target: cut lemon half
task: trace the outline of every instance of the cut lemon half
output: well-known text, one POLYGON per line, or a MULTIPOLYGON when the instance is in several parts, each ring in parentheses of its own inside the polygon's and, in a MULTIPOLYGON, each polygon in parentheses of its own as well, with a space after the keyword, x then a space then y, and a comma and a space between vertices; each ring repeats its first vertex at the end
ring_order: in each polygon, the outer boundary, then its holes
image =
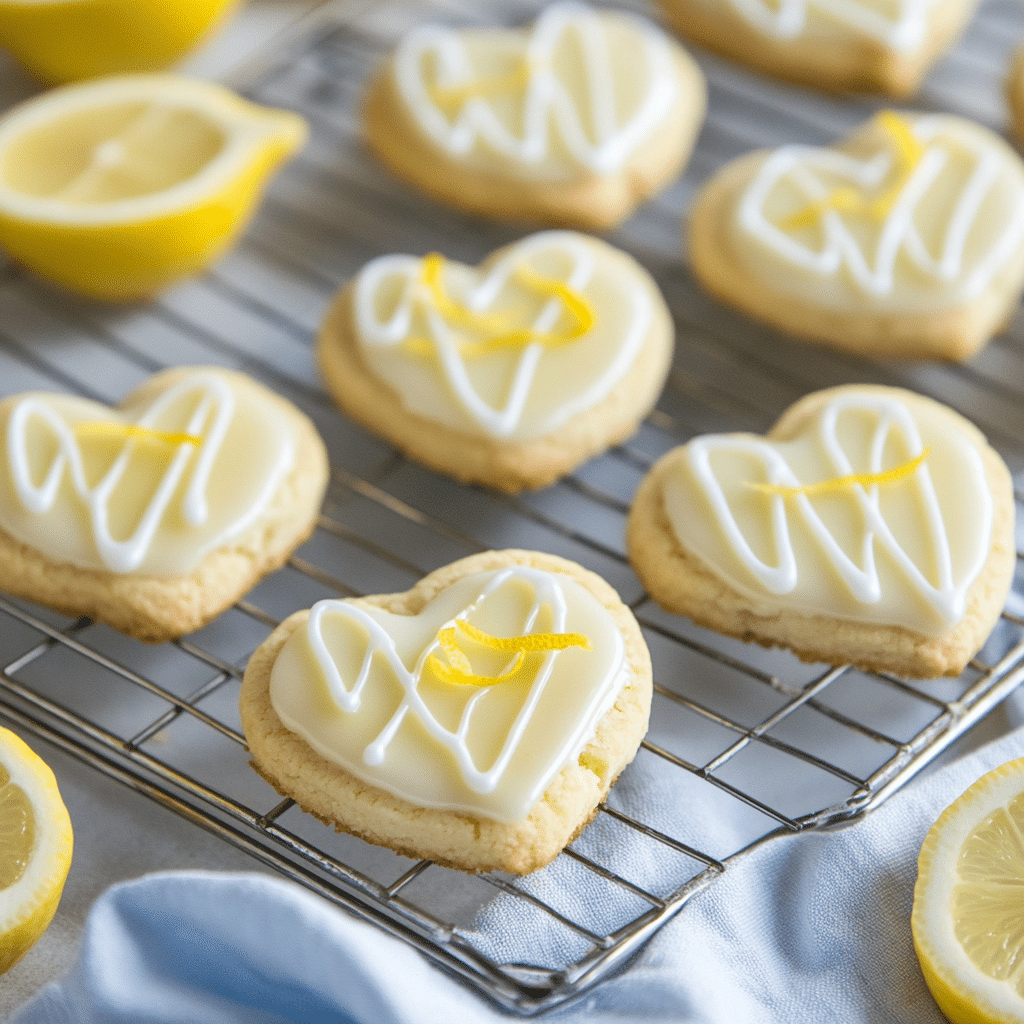
POLYGON ((27 69, 50 85, 121 72, 160 70, 182 57, 230 13, 239 0, 0 0, 0 45, 8 49, 27 69))
POLYGON ((942 814, 930 830, 920 851, 911 923, 914 942, 924 977, 940 1009, 953 1024, 988 1024, 1024 1021, 1024 758, 1007 763, 979 779, 942 814))
POLYGON ((54 916, 71 863, 73 842, 71 822, 51 770, 17 735, 0 727, 0 974, 20 959, 40 937, 54 916))
POLYGON ((115 76, 58 88, 19 105, 0 120, 0 248, 38 274, 77 292, 108 299, 143 297, 208 265, 232 243, 253 214, 269 175, 306 140, 306 121, 292 112, 254 105, 224 87, 169 74, 115 76))

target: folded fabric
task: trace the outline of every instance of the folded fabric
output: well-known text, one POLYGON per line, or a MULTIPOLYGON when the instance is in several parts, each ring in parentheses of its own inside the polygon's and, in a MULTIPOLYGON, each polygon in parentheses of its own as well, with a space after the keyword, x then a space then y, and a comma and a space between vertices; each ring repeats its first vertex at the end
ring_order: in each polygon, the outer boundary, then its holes
MULTIPOLYGON (((926 832, 941 810, 986 770, 1024 753, 1024 730, 1019 730, 908 786, 861 821, 842 829, 771 840, 730 864, 724 875, 655 936, 627 966, 576 1002, 550 1012, 544 1019, 561 1022, 691 1022, 733 1024, 899 1021, 903 1024, 943 1024, 921 978, 911 941, 909 922, 917 853, 926 832)), ((436 968, 405 944, 339 910, 295 884, 263 875, 197 872, 155 874, 111 888, 93 905, 77 964, 63 980, 51 984, 11 1018, 11 1024, 62 1022, 106 1024, 267 1024, 285 1021, 332 1024, 439 1024, 505 1021, 515 1018, 436 968)))

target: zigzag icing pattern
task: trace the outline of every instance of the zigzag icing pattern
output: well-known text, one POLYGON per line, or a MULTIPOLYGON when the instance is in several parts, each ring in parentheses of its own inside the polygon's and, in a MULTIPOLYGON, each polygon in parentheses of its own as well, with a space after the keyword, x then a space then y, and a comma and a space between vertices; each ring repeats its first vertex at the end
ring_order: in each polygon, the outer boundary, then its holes
POLYGON ((922 46, 927 36, 930 13, 938 0, 899 0, 887 5, 858 2, 854 0, 784 0, 776 6, 757 0, 728 0, 734 9, 750 24, 768 36, 784 40, 797 39, 805 33, 815 14, 838 26, 873 39, 897 52, 913 51, 922 46), (887 17, 887 10, 893 13, 887 17))
POLYGON ((336 599, 314 604, 306 623, 288 641, 275 664, 270 683, 271 700, 282 722, 320 752, 365 780, 420 805, 470 810, 511 821, 525 816, 556 773, 582 749, 628 677, 624 642, 612 619, 588 592, 571 580, 525 565, 465 577, 442 593, 418 616, 391 615, 336 599), (514 684, 500 674, 513 659, 508 653, 495 660, 494 686, 453 686, 431 671, 431 659, 445 660, 441 634, 460 621, 471 623, 482 613, 508 623, 502 634, 563 633, 583 626, 596 650, 578 647, 526 653, 526 666, 514 684), (438 690, 464 698, 455 722, 450 709, 447 724, 435 705, 438 690), (488 735, 487 755, 473 752, 474 732, 488 735), (554 713, 565 719, 553 736, 547 721, 554 713), (368 732, 359 733, 361 715, 373 720, 368 732), (424 686, 434 688, 434 698, 424 696, 424 686), (311 682, 309 665, 322 682, 311 682), (385 700, 382 687, 397 691, 385 700), (523 586, 533 595, 527 600, 520 595, 523 586))
POLYGON ((643 76, 644 89, 633 110, 621 112, 624 97, 616 95, 614 65, 621 55, 609 48, 606 19, 581 3, 558 3, 547 7, 528 32, 522 46, 523 76, 512 75, 500 93, 521 93, 521 136, 510 130, 495 111, 493 102, 494 78, 481 79, 461 33, 439 26, 425 26, 414 30, 402 40, 395 57, 395 77, 402 98, 418 124, 438 146, 455 156, 468 156, 481 142, 500 158, 522 165, 536 165, 554 155, 551 133, 553 125, 570 162, 600 175, 617 171, 654 132, 672 108, 679 89, 670 43, 648 22, 619 13, 613 17, 629 25, 641 43, 642 63, 631 70, 635 80, 643 76), (585 87, 579 94, 556 73, 554 57, 560 45, 571 36, 582 52, 585 87), (440 108, 435 90, 471 90, 475 81, 481 91, 469 92, 453 114, 440 108), (424 64, 428 56, 437 62, 436 79, 429 82, 424 79, 424 64))
MULTIPOLYGON (((31 520, 55 512, 59 503, 75 508, 83 519, 88 550, 59 549, 60 558, 122 574, 154 568, 146 562, 159 535, 172 517, 180 523, 174 543, 176 566, 160 567, 167 571, 187 571, 204 552, 240 533, 263 512, 294 460, 292 431, 284 420, 255 461, 264 477, 252 490, 252 500, 210 531, 203 531, 222 510, 209 508, 211 475, 225 472, 224 461, 218 462, 238 410, 238 398, 227 379, 208 372, 189 376, 160 395, 133 423, 114 412, 106 415, 101 425, 137 427, 145 431, 124 430, 120 451, 99 478, 91 479, 83 446, 96 436, 91 430, 79 437, 74 426, 80 421, 81 410, 69 420, 62 414, 60 402, 34 393, 15 403, 8 419, 5 450, 11 488, 21 510, 28 515, 28 530, 23 516, 15 518, 16 509, 0 510, 0 524, 20 538, 48 552, 52 544, 33 534, 31 520), (155 484, 141 502, 141 511, 129 536, 115 536, 113 525, 126 502, 140 501, 131 491, 133 461, 142 445, 155 444, 145 433, 160 437, 158 426, 169 418, 183 437, 166 435, 154 457, 166 463, 155 484), (48 462, 39 465, 44 444, 52 450, 48 462)), ((51 542, 74 536, 78 531, 66 522, 51 542)))
POLYGON ((1024 239, 1024 175, 980 128, 967 129, 955 119, 936 115, 916 117, 907 126, 921 147, 920 157, 906 175, 885 216, 876 225, 867 211, 844 213, 830 205, 837 181, 869 196, 883 189, 897 169, 901 155, 897 145, 888 145, 866 161, 835 150, 797 146, 785 146, 769 155, 739 201, 736 217, 739 236, 753 239, 782 264, 821 280, 835 279, 845 272, 858 291, 876 300, 894 299, 910 285, 908 271, 899 266, 904 260, 923 283, 914 288, 934 293, 936 306, 957 298, 969 300, 984 292, 1024 239), (789 229, 768 211, 775 193, 782 187, 795 191, 808 207, 819 210, 818 229, 810 233, 789 229), (941 176, 959 173, 953 163, 965 161, 969 167, 948 210, 929 208, 933 189, 941 176), (922 224, 937 216, 939 244, 932 243, 933 253, 922 236, 922 224), (1008 204, 994 213, 996 189, 1009 193, 1008 204))
MULTIPOLYGON (((536 234, 513 246, 481 276, 455 264, 458 282, 448 281, 446 288, 468 312, 479 316, 510 306, 509 290, 516 287, 516 268, 533 266, 538 260, 555 259, 567 269, 559 279, 573 294, 592 296, 596 305, 616 299, 621 328, 597 311, 592 329, 566 347, 576 351, 572 369, 553 380, 548 369, 563 357, 538 340, 530 340, 516 351, 473 356, 462 352, 462 342, 481 340, 467 326, 446 318, 431 290, 423 282, 423 259, 397 254, 376 259, 361 269, 354 286, 354 315, 357 339, 372 369, 398 391, 406 408, 452 427, 497 438, 528 438, 541 436, 604 399, 634 363, 655 317, 651 299, 641 283, 625 273, 603 275, 598 295, 599 256, 592 241, 572 232, 553 231, 536 234), (404 352, 402 347, 421 330, 434 348, 430 358, 404 352), (393 296, 382 308, 382 294, 393 296)), ((566 315, 566 303, 558 295, 544 298, 515 323, 525 337, 548 335, 566 315)))
POLYGON ((882 462, 888 445, 913 460, 926 452, 921 426, 904 404, 888 397, 847 393, 830 401, 813 425, 794 442, 775 443, 748 435, 707 435, 688 442, 685 469, 666 485, 666 509, 679 541, 741 589, 791 598, 795 608, 898 625, 930 634, 941 633, 963 618, 968 590, 987 560, 994 512, 980 452, 962 434, 934 422, 928 424, 931 450, 915 469, 887 486, 852 483, 827 497, 828 509, 806 493, 757 495, 747 484, 764 480, 771 486, 794 489, 816 481, 801 479, 798 470, 812 464, 826 479, 881 473, 893 466, 882 462), (769 519, 756 552, 738 517, 739 502, 757 500, 769 519), (842 417, 868 417, 872 425, 856 443, 840 439, 842 417), (889 487, 904 499, 883 509, 889 487), (887 593, 879 567, 886 562, 886 578, 897 585, 887 593), (915 559, 899 538, 919 545, 915 559), (698 529, 697 518, 709 517, 710 531, 698 529), (735 479, 738 471, 747 474, 746 480, 735 479), (689 500, 692 487, 699 500, 689 500))

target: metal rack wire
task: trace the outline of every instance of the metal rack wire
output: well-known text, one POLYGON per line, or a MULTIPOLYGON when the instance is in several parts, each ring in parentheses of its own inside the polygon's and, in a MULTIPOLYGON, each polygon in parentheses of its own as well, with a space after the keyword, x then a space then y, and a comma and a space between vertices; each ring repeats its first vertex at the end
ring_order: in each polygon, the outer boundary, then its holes
MULTIPOLYGON (((723 161, 754 146, 783 141, 827 142, 868 116, 875 103, 824 97, 771 84, 702 56, 712 92, 709 118, 686 176, 610 237, 654 272, 676 316, 678 342, 673 374, 658 407, 635 437, 543 492, 510 498, 455 484, 410 463, 342 418, 324 394, 311 359, 311 336, 333 290, 366 260, 383 252, 438 250, 473 263, 522 232, 450 213, 415 197, 376 167, 358 140, 358 104, 365 77, 402 30, 427 16, 467 24, 482 15, 473 3, 392 3, 368 6, 357 26, 339 14, 299 35, 241 83, 253 99, 302 111, 313 127, 311 145, 277 178, 251 231, 214 271, 147 304, 116 310, 69 298, 7 266, 0 276, 0 395, 31 389, 68 390, 110 403, 169 362, 234 365, 270 383, 313 417, 332 452, 332 482, 316 534, 283 568, 205 630, 174 643, 147 648, 107 629, 0 596, 0 714, 406 940, 507 1008, 528 1016, 577 995, 618 965, 744 851, 768 839, 853 819, 883 801, 1014 689, 1024 675, 1024 583, 1020 578, 991 640, 959 679, 917 682, 835 666, 802 664, 786 652, 766 651, 724 639, 662 612, 648 600, 624 556, 623 527, 631 496, 645 471, 664 450, 708 429, 765 430, 781 410, 807 390, 853 380, 898 384, 931 394, 976 420, 1017 474, 1024 466, 1024 342, 1019 320, 968 366, 888 365, 800 345, 754 327, 701 295, 678 254, 678 228, 696 185, 723 161), (538 548, 571 557, 608 578, 636 612, 653 653, 656 683, 651 733, 592 825, 548 868, 524 879, 465 875, 391 854, 327 829, 278 796, 249 768, 236 712, 238 686, 247 657, 284 616, 322 597, 404 590, 429 570, 475 550, 510 546, 538 548)), ((1014 0, 989 0, 960 45, 933 73, 916 107, 958 110, 999 129, 1002 119, 1000 80, 1010 44, 1024 33, 1024 16, 1014 0)), ((513 24, 529 20, 540 4, 508 0, 483 11, 513 24)))

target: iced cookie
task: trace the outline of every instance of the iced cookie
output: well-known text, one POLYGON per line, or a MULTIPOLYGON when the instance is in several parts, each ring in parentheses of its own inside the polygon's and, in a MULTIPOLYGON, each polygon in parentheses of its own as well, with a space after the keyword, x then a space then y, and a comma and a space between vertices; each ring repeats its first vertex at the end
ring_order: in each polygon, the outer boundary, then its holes
POLYGON ((69 614, 93 617, 139 639, 156 642, 188 633, 202 626, 282 563, 315 526, 328 475, 325 447, 311 422, 291 404, 240 373, 209 367, 165 370, 148 380, 115 409, 81 397, 33 392, 0 401, 0 435, 5 440, 0 462, 0 580, 4 589, 69 614))
POLYGON ((914 677, 958 675, 988 637, 1002 609, 1015 568, 1014 502, 1009 470, 973 424, 931 399, 901 389, 876 386, 845 386, 810 394, 791 407, 765 437, 746 434, 703 435, 665 455, 642 481, 628 521, 628 556, 649 593, 660 605, 719 632, 767 645, 788 646, 805 660, 844 663, 914 677))
POLYGON ((703 188, 692 211, 689 244, 694 274, 711 293, 758 319, 808 340, 867 355, 966 360, 1000 330, 1019 297, 1024 279, 1024 163, 1002 139, 970 121, 947 115, 896 114, 886 110, 834 149, 791 145, 747 155, 725 166, 703 188))
POLYGON ((973 14, 975 0, 894 0, 890 4, 871 0, 788 0, 784 4, 757 0, 656 0, 677 32, 686 39, 770 76, 828 91, 873 92, 899 97, 913 94, 932 65, 954 41, 973 14))
POLYGON ((367 264, 331 305, 317 341, 320 366, 335 399, 349 415, 426 465, 466 482, 480 482, 509 492, 544 486, 632 432, 660 395, 671 357, 674 329, 665 303, 654 281, 631 257, 592 237, 562 230, 536 234, 496 252, 476 269, 440 257, 385 256, 367 264))
POLYGON ((702 74, 683 49, 648 21, 619 11, 597 12, 579 3, 556 3, 548 7, 530 28, 459 31, 433 25, 420 27, 405 36, 370 86, 365 107, 366 138, 372 151, 398 175, 436 200, 490 217, 591 228, 609 227, 627 217, 637 204, 669 183, 684 165, 704 116, 706 91, 702 74))
POLYGON ((470 871, 531 872, 547 863, 586 826, 618 774, 632 759, 646 731, 652 686, 650 658, 635 618, 606 581, 573 563, 551 555, 522 551, 488 551, 434 571, 406 593, 321 602, 288 618, 251 657, 239 696, 243 727, 256 770, 282 793, 325 822, 406 855, 470 871))

